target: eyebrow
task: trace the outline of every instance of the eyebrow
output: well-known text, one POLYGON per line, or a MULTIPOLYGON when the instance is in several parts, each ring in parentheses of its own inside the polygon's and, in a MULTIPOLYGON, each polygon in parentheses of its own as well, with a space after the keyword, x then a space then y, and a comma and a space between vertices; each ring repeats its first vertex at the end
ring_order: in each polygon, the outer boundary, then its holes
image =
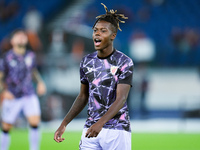
POLYGON ((108 30, 108 28, 102 27, 103 28, 99 27, 101 28, 94 27, 93 29, 100 29, 100 30, 104 29, 108 30))

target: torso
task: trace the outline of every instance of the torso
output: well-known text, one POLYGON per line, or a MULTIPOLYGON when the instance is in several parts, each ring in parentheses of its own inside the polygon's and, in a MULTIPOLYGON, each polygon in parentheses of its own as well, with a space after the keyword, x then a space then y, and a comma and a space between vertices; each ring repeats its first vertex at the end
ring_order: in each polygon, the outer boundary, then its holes
POLYGON ((5 75, 5 78, 8 90, 12 92, 16 98, 21 97, 27 95, 33 94, 34 93, 34 89, 32 83, 32 70, 35 66, 35 55, 33 52, 29 51, 28 51, 23 55, 17 55, 12 51, 14 50, 10 50, 10 51, 6 53, 4 58, 3 60, 3 64, 1 67, 1 71, 2 69, 5 75))
MULTIPOLYGON (((89 127, 96 122, 107 112, 109 108, 116 98, 116 88, 118 83, 124 82, 131 85, 131 81, 126 81, 133 79, 125 76, 132 76, 132 72, 133 64, 131 59, 119 51, 115 50, 111 55, 106 58, 97 58, 97 52, 87 55, 83 60, 81 64, 81 82, 85 84, 89 84, 89 93, 88 114, 88 118, 86 122, 85 127, 89 127)), ((130 124, 127 105, 126 103, 120 110, 114 118, 113 118, 104 125, 104 128, 109 128, 123 130, 130 131, 130 124)))

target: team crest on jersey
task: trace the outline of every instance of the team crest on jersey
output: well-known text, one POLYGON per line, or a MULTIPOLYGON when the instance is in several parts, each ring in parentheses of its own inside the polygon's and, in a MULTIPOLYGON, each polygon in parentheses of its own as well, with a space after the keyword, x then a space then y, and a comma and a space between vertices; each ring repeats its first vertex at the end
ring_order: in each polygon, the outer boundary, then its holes
POLYGON ((25 58, 25 62, 28 67, 30 67, 32 63, 32 60, 30 56, 28 56, 25 58))
POLYGON ((117 66, 111 66, 110 71, 112 75, 115 75, 119 67, 117 66))

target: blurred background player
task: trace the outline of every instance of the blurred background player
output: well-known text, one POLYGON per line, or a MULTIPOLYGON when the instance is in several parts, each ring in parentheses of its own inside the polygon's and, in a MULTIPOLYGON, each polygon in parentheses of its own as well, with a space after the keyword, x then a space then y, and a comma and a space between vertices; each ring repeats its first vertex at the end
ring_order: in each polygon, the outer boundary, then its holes
POLYGON ((17 118, 21 111, 23 112, 30 126, 30 150, 38 150, 39 148, 40 135, 39 133, 38 126, 40 122, 40 116, 41 114, 39 102, 37 95, 35 94, 34 87, 32 81, 34 78, 37 83, 37 91, 38 95, 42 95, 46 93, 46 88, 44 83, 41 78, 36 68, 36 60, 35 55, 33 52, 26 49, 26 46, 28 42, 28 38, 24 30, 19 29, 14 31, 11 37, 10 41, 13 48, 6 53, 3 57, 0 64, 0 88, 3 101, 2 102, 2 124, 1 145, 0 143, 1 150, 9 150, 10 138, 9 131, 10 131, 17 118))
POLYGON ((96 52, 89 54, 82 59, 80 66, 81 87, 80 92, 71 109, 65 117, 59 128, 55 133, 54 140, 59 143, 63 141, 62 135, 70 121, 76 117, 86 105, 88 102, 88 117, 86 121, 79 146, 81 150, 91 149, 92 150, 123 150, 131 150, 131 131, 128 110, 126 101, 132 83, 133 63, 131 59, 124 54, 113 47, 113 42, 117 34, 118 28, 120 31, 119 22, 125 23, 119 19, 128 19, 122 14, 116 14, 117 11, 112 10, 108 11, 107 7, 103 4, 106 11, 106 14, 98 16, 93 28, 93 39, 96 52))

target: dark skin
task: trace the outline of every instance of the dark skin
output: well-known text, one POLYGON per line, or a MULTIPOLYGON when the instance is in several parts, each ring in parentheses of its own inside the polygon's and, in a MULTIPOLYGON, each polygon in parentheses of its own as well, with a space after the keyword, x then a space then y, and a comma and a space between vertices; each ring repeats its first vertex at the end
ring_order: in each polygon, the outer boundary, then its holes
POLYGON ((63 141, 65 139, 61 137, 63 136, 62 135, 65 131, 67 125, 81 112, 86 105, 88 101, 89 94, 88 89, 89 89, 88 85, 84 84, 81 84, 80 92, 76 99, 71 108, 65 117, 60 126, 55 133, 54 138, 55 141, 58 142, 58 143, 63 141))
POLYGON ((97 55, 100 57, 106 57, 112 53, 114 48, 113 47, 113 42, 116 36, 116 34, 117 33, 113 32, 114 28, 112 24, 108 22, 104 21, 99 21, 99 23, 98 21, 94 27, 93 32, 93 36, 94 46, 98 53, 97 55), (100 44, 98 45, 96 45, 95 39, 97 39, 101 40, 100 44))
MULTIPOLYGON (((119 111, 124 105, 128 96, 129 91, 130 89, 130 85, 126 84, 118 84, 117 86, 116 95, 116 99, 115 101, 104 115, 94 124, 87 130, 85 137, 91 138, 92 137, 97 137, 106 122, 107 122, 116 115, 119 111)), ((96 54, 100 57, 105 57, 110 55, 113 51, 113 40, 115 39, 116 35, 116 34, 113 29, 113 25, 111 23, 104 21, 98 21, 95 26, 93 34, 94 46, 98 53, 96 54), (97 43, 95 39, 99 39, 97 43)), ((67 125, 81 112, 88 102, 89 94, 89 86, 85 84, 81 84, 80 92, 70 110, 68 113, 65 117, 60 126, 55 133, 54 138, 55 141, 59 143, 63 141, 65 139, 61 137, 65 131, 67 125)))

